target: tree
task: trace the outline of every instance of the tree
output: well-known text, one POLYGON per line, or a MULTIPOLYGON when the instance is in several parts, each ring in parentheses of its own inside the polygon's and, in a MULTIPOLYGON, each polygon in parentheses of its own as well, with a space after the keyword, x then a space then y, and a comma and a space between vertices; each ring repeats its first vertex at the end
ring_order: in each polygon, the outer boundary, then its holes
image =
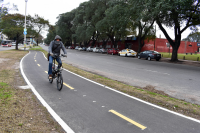
POLYGON ((50 25, 49 28, 47 36, 47 38, 45 38, 44 42, 49 45, 52 40, 54 40, 54 39, 56 35, 56 27, 52 25, 50 25))
POLYGON ((200 42, 200 32, 193 32, 195 33, 191 33, 184 39, 182 40, 184 41, 196 42, 200 42))
MULTIPOLYGON (((18 43, 24 39, 23 31, 24 27, 25 16, 20 14, 8 14, 3 17, 2 18, 1 22, 0 23, 0 28, 2 29, 2 33, 8 36, 8 37, 13 39, 14 37, 16 40, 16 50, 18 50, 18 43)), ((27 16, 27 21, 26 19, 27 27, 27 32, 29 33, 34 32, 34 31, 31 24, 31 16, 27 16)))
POLYGON ((127 11, 128 16, 127 17, 131 16, 130 17, 130 26, 132 30, 133 31, 138 30, 137 38, 139 47, 137 53, 140 53, 142 48, 144 45, 144 40, 149 39, 155 39, 155 30, 153 29, 153 25, 155 21, 155 18, 150 16, 149 17, 149 12, 146 11, 146 7, 145 3, 148 1, 144 0, 139 0, 141 1, 136 0, 132 0, 128 3, 130 3, 130 9, 128 13, 127 11))
POLYGON ((73 20, 75 16, 75 10, 73 10, 70 12, 64 13, 58 16, 58 20, 56 24, 56 33, 61 36, 63 43, 67 45, 67 46, 72 45, 72 41, 73 41, 72 35, 76 33, 72 30, 73 22, 73 20))
POLYGON ((10 5, 10 3, 6 3, 6 4, 2 2, 4 1, 0 0, 0 4, 2 4, 0 8, 0 19, 4 16, 8 14, 10 12, 8 11, 14 10, 18 11, 18 10, 17 6, 13 4, 11 8, 10 5))
POLYGON ((172 53, 171 61, 177 61, 177 52, 179 48, 181 39, 181 35, 186 29, 190 27, 194 30, 200 25, 200 1, 198 0, 151 0, 153 1, 149 1, 144 5, 146 6, 145 11, 146 11, 154 18, 160 29, 164 34, 168 41, 172 47, 173 48, 172 53), (167 27, 173 27, 174 29, 174 34, 175 40, 172 39, 167 32, 163 25, 167 27))
POLYGON ((32 30, 33 32, 29 34, 33 35, 31 36, 36 39, 37 44, 38 46, 39 40, 38 40, 41 36, 41 32, 45 29, 49 27, 49 21, 44 19, 45 18, 43 18, 36 14, 33 18, 32 16, 30 23, 31 21, 31 26, 32 26, 34 30, 32 30))

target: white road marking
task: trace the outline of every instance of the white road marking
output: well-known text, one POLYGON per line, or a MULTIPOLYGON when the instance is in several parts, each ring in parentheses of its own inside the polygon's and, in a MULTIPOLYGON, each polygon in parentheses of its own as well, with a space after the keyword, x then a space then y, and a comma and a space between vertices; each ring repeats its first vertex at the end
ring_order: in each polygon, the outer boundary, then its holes
POLYGON ((145 69, 145 71, 147 71, 157 73, 162 74, 169 75, 171 74, 165 73, 164 73, 156 71, 145 69))
POLYGON ((97 101, 92 101, 95 103, 97 101))
POLYGON ((25 85, 27 86, 19 86, 20 89, 31 89, 29 85, 25 85))
MULTIPOLYGON (((128 97, 132 99, 136 100, 151 106, 164 111, 171 113, 184 118, 191 120, 195 122, 200 123, 200 120, 198 120, 194 118, 189 117, 179 113, 172 111, 162 107, 156 105, 145 101, 135 97, 129 95, 114 89, 109 87, 101 84, 91 80, 79 75, 68 70, 63 68, 63 70, 64 70, 74 75, 76 75, 76 76, 86 80, 95 84, 101 86, 105 88, 113 91, 128 97)), ((44 56, 44 58, 45 58, 47 59, 44 54, 43 52, 42 52, 44 56)))
POLYGON ((46 107, 48 111, 52 116, 61 126, 67 133, 75 133, 60 117, 55 112, 46 102, 39 94, 30 82, 26 76, 23 70, 23 68, 22 64, 23 60, 26 56, 30 54, 30 51, 29 53, 25 55, 22 59, 20 63, 20 68, 22 75, 24 78, 26 82, 30 87, 33 92, 43 105, 45 107, 46 107))

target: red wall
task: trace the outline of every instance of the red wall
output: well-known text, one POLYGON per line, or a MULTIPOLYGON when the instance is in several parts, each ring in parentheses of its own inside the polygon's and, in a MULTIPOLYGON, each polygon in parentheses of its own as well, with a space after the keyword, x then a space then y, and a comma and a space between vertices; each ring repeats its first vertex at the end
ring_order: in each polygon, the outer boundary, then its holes
MULTIPOLYGON (((170 49, 170 53, 172 53, 172 49, 171 45, 169 49, 169 47, 167 47, 168 40, 167 39, 157 38, 154 40, 156 41, 152 40, 145 40, 145 43, 142 49, 141 50, 141 51, 150 50, 154 50, 154 43, 155 45, 155 51, 162 52, 169 52, 170 49)), ((200 47, 199 47, 198 47, 196 42, 189 42, 181 41, 180 46, 178 52, 179 53, 196 53, 194 52, 199 50, 197 49, 200 48, 200 47)), ((121 50, 127 48, 128 45, 125 44, 129 44, 131 48, 132 49, 137 52, 138 50, 138 41, 136 40, 128 40, 124 41, 119 41, 118 44, 118 49, 121 50)), ((94 46, 95 47, 99 47, 101 46, 103 42, 96 42, 94 46)), ((110 45, 110 48, 112 48, 112 42, 110 41, 106 43, 108 44, 106 45, 110 45)), ((92 42, 92 40, 89 45, 87 46, 91 46, 92 42)))

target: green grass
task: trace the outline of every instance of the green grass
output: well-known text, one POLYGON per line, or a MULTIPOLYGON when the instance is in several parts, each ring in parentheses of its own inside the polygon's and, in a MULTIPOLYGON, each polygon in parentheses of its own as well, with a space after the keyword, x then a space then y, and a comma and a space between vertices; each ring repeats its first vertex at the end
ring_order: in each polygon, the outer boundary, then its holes
POLYGON ((40 46, 36 46, 29 49, 30 50, 43 50, 40 46))
POLYGON ((7 100, 12 96, 12 92, 9 91, 8 86, 9 88, 8 84, 4 83, 5 82, 0 82, 0 101, 3 100, 1 101, 7 100))
MULTIPOLYGON (((189 54, 187 55, 185 54, 178 54, 178 59, 182 59, 187 60, 197 61, 198 56, 199 58, 199 62, 200 60, 200 54, 191 54, 193 55, 189 54)), ((171 52, 170 54, 168 53, 160 52, 163 58, 171 58, 172 54, 171 52)))

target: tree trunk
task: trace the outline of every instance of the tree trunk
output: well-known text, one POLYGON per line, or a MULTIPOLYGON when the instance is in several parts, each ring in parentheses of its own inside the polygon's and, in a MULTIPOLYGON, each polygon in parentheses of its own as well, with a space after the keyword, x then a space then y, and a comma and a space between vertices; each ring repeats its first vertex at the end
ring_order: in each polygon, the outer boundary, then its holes
POLYGON ((172 54, 171 61, 174 61, 172 62, 178 61, 177 55, 178 49, 177 47, 173 47, 172 54))

